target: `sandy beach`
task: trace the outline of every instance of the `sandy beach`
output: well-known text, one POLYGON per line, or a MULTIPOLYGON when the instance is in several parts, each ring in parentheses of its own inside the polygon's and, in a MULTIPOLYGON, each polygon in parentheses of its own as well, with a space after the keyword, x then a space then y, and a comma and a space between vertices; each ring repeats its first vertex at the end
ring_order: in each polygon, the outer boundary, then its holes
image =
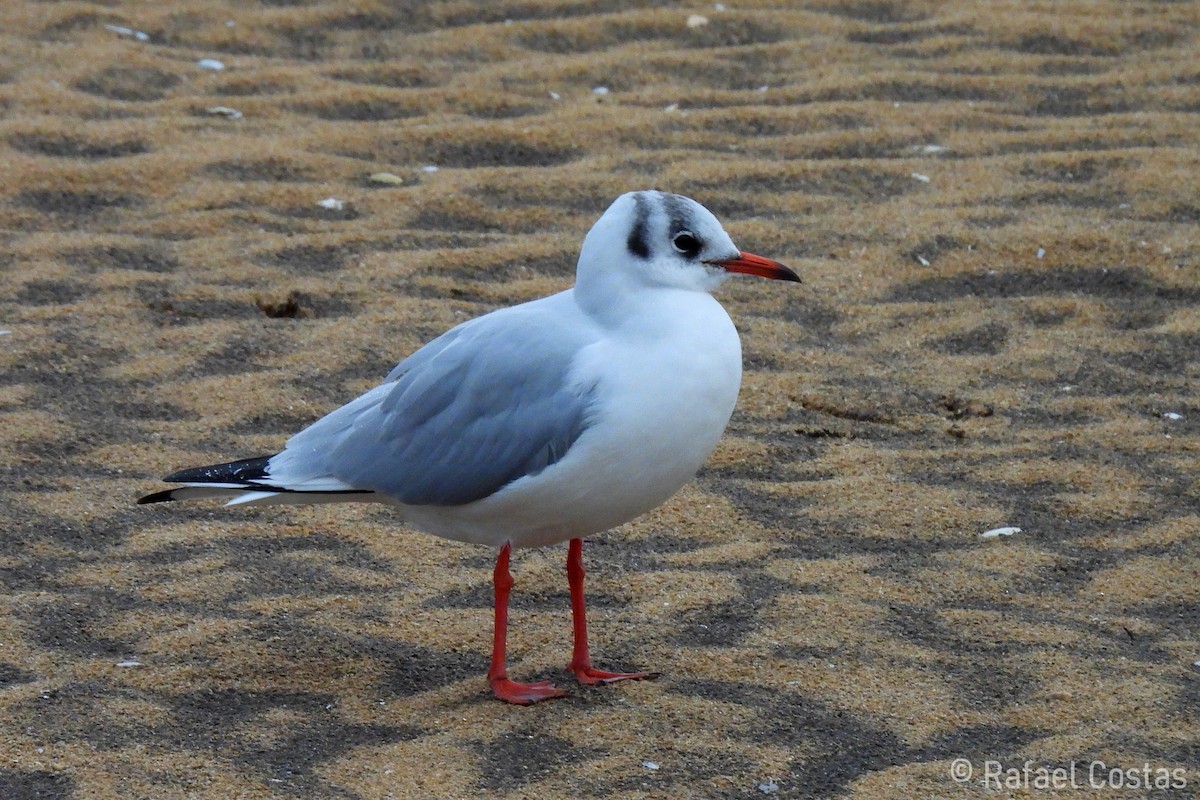
POLYGON ((3 800, 510 798, 1194 798, 1200 782, 1200 3, 1147 0, 636 3, 571 0, 69 2, 10 2, 0 26, 0 796, 3 800), (659 680, 588 689, 567 678, 571 625, 562 546, 515 553, 510 658, 514 677, 558 680, 573 696, 521 709, 492 700, 484 676, 491 644, 491 551, 411 532, 383 505, 224 509, 215 503, 134 505, 176 468, 275 453, 290 434, 377 383, 398 360, 461 320, 569 287, 581 238, 616 195, 648 187, 689 195, 715 211, 740 247, 792 265, 802 286, 732 280, 719 294, 742 334, 746 370, 738 408, 720 447, 695 481, 659 510, 586 543, 593 653, 606 668, 661 670, 659 680), (1070 767, 1075 785, 1034 785, 1070 767))

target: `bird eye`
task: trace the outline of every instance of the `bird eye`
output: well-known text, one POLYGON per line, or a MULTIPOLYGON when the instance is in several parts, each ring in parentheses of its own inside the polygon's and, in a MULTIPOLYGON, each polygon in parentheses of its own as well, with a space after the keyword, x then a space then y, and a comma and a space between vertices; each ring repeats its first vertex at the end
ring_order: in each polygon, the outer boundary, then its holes
POLYGON ((672 238, 672 243, 675 249, 680 253, 689 257, 693 257, 697 255, 701 249, 701 245, 698 239, 689 231, 681 231, 672 238))

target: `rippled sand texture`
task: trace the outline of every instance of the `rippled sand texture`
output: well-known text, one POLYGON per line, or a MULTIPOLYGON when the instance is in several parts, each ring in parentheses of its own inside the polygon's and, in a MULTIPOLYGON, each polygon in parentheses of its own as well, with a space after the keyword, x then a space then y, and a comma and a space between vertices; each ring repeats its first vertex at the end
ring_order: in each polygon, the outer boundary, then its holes
MULTIPOLYGON (((1188 2, 807 2, 677 6, 575 1, 178 3, 8 3, 0 30, 0 651, 0 797, 10 798, 993 797, 997 788, 951 780, 950 761, 1187 768, 1188 788, 1153 795, 1189 798, 1200 784, 1200 399, 1199 4, 1188 2), (607 667, 662 669, 660 681, 586 690, 565 679, 570 620, 561 548, 517 554, 513 675, 563 680, 574 697, 522 710, 490 700, 483 677, 490 645, 490 552, 403 531, 383 507, 272 509, 132 505, 176 467, 274 452, 290 433, 372 385, 401 357, 459 320, 568 286, 581 236, 617 193, 650 186, 692 195, 721 215, 740 246, 793 264, 803 286, 738 281, 722 294, 744 337, 748 373, 729 435, 699 479, 663 508, 587 545, 594 649, 607 667), (980 539, 1000 525, 1023 532, 980 539)), ((1145 791, 1081 788, 1070 797, 1145 797, 1145 791)))

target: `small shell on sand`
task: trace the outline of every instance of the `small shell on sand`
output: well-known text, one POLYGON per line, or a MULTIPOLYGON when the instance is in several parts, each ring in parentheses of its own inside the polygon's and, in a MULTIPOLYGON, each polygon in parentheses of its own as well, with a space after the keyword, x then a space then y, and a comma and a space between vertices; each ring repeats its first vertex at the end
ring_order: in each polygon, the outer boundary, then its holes
POLYGON ((221 116, 234 120, 243 118, 242 111, 226 106, 214 106, 206 109, 206 114, 217 116, 221 116))
POLYGON ((1009 526, 995 528, 984 532, 979 535, 979 539, 992 539, 1004 536, 1010 536, 1022 532, 1022 528, 1009 526))
POLYGON ((403 185, 403 179, 393 173, 387 172, 376 172, 368 176, 368 181, 373 184, 382 185, 403 185))
POLYGON ((147 33, 124 26, 109 24, 104 24, 104 28, 121 36, 132 37, 138 41, 145 42, 149 41, 150 37, 147 33))

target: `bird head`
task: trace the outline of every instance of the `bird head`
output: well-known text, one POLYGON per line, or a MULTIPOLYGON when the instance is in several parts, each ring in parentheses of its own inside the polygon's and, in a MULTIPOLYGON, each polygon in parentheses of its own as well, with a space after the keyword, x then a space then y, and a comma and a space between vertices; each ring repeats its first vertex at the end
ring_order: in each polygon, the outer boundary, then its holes
POLYGON ((698 202, 679 195, 656 191, 637 191, 622 195, 607 209, 585 238, 579 261, 579 278, 585 280, 586 273, 600 271, 621 273, 622 283, 710 292, 735 273, 789 281, 800 281, 795 272, 776 261, 739 250, 713 214, 698 202))

